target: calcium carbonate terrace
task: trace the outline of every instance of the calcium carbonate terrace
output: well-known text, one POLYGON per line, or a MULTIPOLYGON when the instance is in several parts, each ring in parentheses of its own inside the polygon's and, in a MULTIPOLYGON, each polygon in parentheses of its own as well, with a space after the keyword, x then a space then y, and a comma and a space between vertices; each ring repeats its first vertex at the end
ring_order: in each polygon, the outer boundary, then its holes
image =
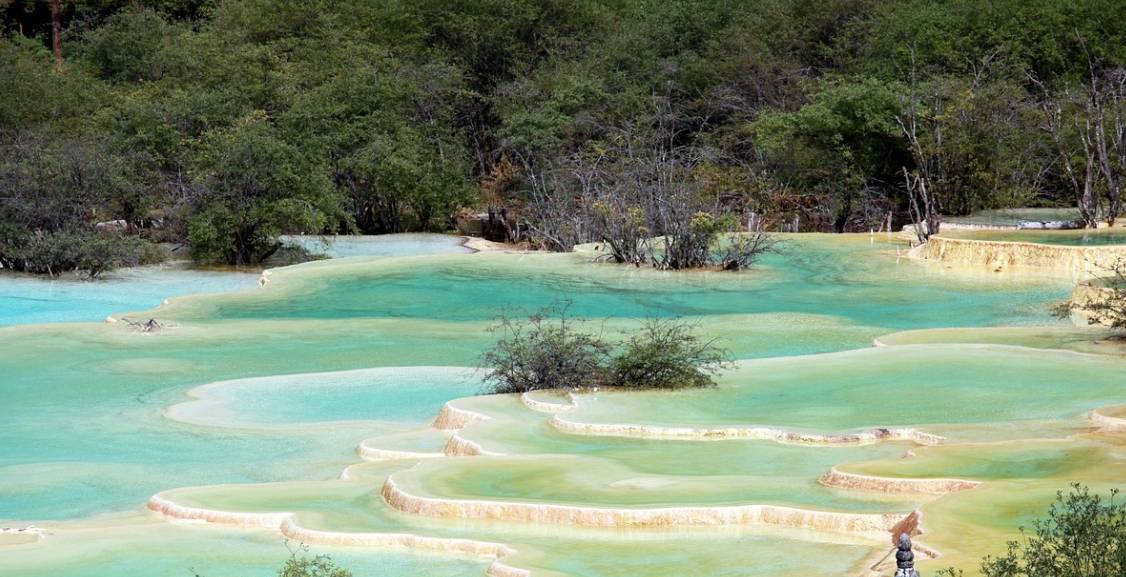
POLYGON ((1102 490, 1126 479, 1126 440, 1119 425, 1126 357, 1099 329, 1072 326, 1049 315, 1049 305, 1070 295, 1075 283, 1057 275, 1003 273, 911 259, 887 235, 787 235, 786 249, 743 273, 666 273, 597 263, 585 254, 479 253, 337 258, 273 270, 264 286, 232 293, 174 298, 154 310, 113 315, 160 319, 165 329, 145 334, 119 322, 12 326, 0 330, 0 392, 5 398, 5 434, 0 439, 0 527, 0 574, 138 577, 193 568, 209 576, 270 575, 285 536, 346 562, 356 575, 615 577, 670 575, 785 577, 890 574, 884 558, 893 532, 915 532, 919 567, 928 573, 948 565, 975 567, 980 556, 998 551, 1071 480, 1102 490), (482 395, 478 355, 495 337, 487 331, 498 313, 535 309, 563 299, 610 334, 633 328, 650 315, 696 318, 701 333, 722 340, 737 360, 712 389, 673 392, 576 391, 572 394, 482 395))

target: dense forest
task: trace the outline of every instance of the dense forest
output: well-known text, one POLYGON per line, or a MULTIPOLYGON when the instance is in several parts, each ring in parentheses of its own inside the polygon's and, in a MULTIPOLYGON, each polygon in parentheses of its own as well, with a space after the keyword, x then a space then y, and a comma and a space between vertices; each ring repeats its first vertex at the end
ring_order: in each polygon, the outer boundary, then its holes
POLYGON ((1126 3, 1116 0, 226 0, 0 0, 0 261, 6 268, 51 273, 73 269, 93 271, 160 258, 159 243, 185 244, 196 261, 254 265, 278 250, 279 233, 379 233, 450 230, 458 213, 491 213, 489 233, 555 250, 608 236, 662 234, 686 217, 692 226, 764 227, 772 230, 863 231, 985 208, 1013 206, 1079 206, 1086 225, 1118 216, 1126 158, 1123 111, 1126 92, 1126 3))

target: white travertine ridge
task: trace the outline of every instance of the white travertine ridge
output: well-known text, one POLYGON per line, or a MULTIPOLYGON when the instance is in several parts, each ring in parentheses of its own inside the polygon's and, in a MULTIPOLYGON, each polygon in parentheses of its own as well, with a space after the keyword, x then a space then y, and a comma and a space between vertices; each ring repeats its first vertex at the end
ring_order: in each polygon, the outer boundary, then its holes
POLYGON ((497 452, 491 451, 484 448, 477 442, 466 439, 455 433, 450 438, 444 450, 444 456, 502 456, 505 454, 497 452))
POLYGON ((489 416, 476 412, 458 408, 447 402, 442 408, 432 425, 434 428, 443 430, 460 429, 473 422, 484 420, 490 420, 489 416))
MULTIPOLYGON (((290 539, 309 544, 382 548, 404 548, 424 551, 491 558, 497 560, 517 553, 514 549, 504 544, 466 539, 427 537, 407 533, 381 532, 342 532, 311 529, 300 526, 291 512, 262 513, 232 512, 193 507, 178 504, 158 494, 152 497, 147 506, 151 510, 173 519, 219 524, 240 527, 273 529, 290 539)), ((530 577, 531 572, 494 561, 487 574, 494 577, 530 577)))
POLYGON ((567 403, 558 403, 538 400, 533 398, 531 392, 521 393, 520 398, 523 404, 530 409, 538 412, 549 413, 559 413, 568 411, 573 409, 576 405, 575 397, 570 391, 566 391, 567 403))
MULTIPOLYGON (((1113 407, 1105 407, 1092 410, 1088 413, 1088 418, 1102 430, 1113 431, 1126 431, 1126 417, 1120 417, 1107 414, 1113 407)), ((1120 409, 1125 413, 1126 409, 1120 409)))
POLYGON ((291 517, 293 513, 263 513, 235 512, 193 507, 176 503, 158 494, 152 496, 147 504, 147 508, 170 518, 181 520, 195 521, 249 528, 260 528, 275 529, 280 527, 282 523, 291 517))
POLYGON ((829 435, 796 432, 772 427, 757 426, 703 427, 670 427, 651 425, 593 423, 581 423, 567 420, 557 415, 550 420, 550 425, 561 432, 578 435, 622 437, 667 440, 715 440, 738 439, 770 440, 787 444, 828 445, 848 445, 867 444, 885 441, 910 441, 922 445, 934 445, 942 443, 946 438, 912 428, 881 428, 858 432, 829 435))
POLYGON ((482 519, 588 527, 672 527, 738 525, 756 525, 777 526, 843 533, 882 541, 887 539, 888 532, 905 518, 902 514, 864 514, 806 510, 789 507, 756 504, 731 506, 693 506, 650 508, 610 508, 567 505, 435 498, 412 495, 398 486, 392 477, 387 478, 381 493, 388 506, 404 512, 429 517, 453 519, 482 519))
POLYGON ((980 481, 944 478, 896 478, 872 476, 845 472, 833 467, 819 479, 820 484, 834 488, 863 490, 895 494, 915 494, 942 495, 974 488, 980 485, 980 481))
MULTIPOLYGON (((17 544, 23 544, 29 542, 36 542, 40 541, 44 538, 45 530, 31 525, 21 527, 0 527, 0 535, 4 535, 13 536, 16 540, 17 544)), ((3 540, 0 540, 0 547, 5 544, 3 540)))
POLYGON ((366 461, 402 460, 425 459, 443 457, 447 454, 443 452, 426 452, 410 451, 387 449, 375 447, 370 444, 368 440, 361 442, 357 449, 357 454, 366 461))
POLYGON ((1025 242, 961 239, 933 236, 924 244, 912 250, 909 255, 914 258, 939 261, 946 264, 967 266, 999 271, 1015 268, 1031 268, 1041 273, 1047 272, 1056 276, 1081 280, 1105 276, 1119 260, 1126 258, 1126 246, 1081 246, 1053 245, 1025 242))

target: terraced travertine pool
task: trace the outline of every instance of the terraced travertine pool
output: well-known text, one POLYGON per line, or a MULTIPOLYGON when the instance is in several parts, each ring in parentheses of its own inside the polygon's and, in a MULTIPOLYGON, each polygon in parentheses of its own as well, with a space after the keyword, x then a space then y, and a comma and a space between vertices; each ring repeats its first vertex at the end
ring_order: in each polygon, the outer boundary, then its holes
POLYGON ((1065 246, 1093 246, 1126 245, 1126 230, 1119 228, 1108 229, 1050 230, 975 230, 965 231, 961 230, 945 231, 941 235, 953 238, 990 241, 1021 242, 1065 246))
POLYGON ((901 247, 870 235, 794 235, 784 250, 744 273, 664 273, 597 263, 581 254, 440 254, 343 258, 275 269, 265 287, 215 295, 178 298, 143 315, 164 321, 166 329, 146 335, 119 324, 18 325, 0 329, 0 377, 5 433, 0 439, 0 528, 34 526, 43 532, 0 532, 0 574, 77 576, 268 575, 289 555, 282 538, 310 543, 362 574, 383 577, 513 575, 593 577, 863 575, 888 549, 890 529, 914 511, 922 512, 921 544, 943 556, 919 561, 925 576, 952 563, 973 571, 981 554, 995 552, 1072 480, 1103 490, 1126 479, 1126 435, 1088 418, 1100 406, 1112 419, 1126 399, 1126 358, 1118 345, 1097 344, 1102 333, 1066 326, 1049 315, 1049 304, 1070 294, 1070 283, 1031 275, 979 275, 897 257, 901 247), (560 302, 615 333, 652 315, 697 318, 700 332, 722 339, 738 360, 714 389, 675 393, 586 392, 579 395, 481 396, 477 358, 493 337, 487 330, 496 316, 560 302))

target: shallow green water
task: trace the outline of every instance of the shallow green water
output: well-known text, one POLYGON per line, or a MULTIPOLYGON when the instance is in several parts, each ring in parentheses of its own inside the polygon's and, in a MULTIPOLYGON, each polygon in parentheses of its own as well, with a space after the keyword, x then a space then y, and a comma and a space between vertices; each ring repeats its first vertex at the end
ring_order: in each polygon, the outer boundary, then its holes
POLYGON ((155 307, 168 297, 202 293, 216 293, 254 287, 259 275, 255 272, 219 271, 189 269, 182 265, 173 264, 165 266, 140 267, 113 272, 95 282, 68 277, 53 279, 30 275, 0 272, 0 326, 21 324, 81 321, 100 321, 109 315, 123 311, 138 310, 155 307))
MULTIPOLYGON (((107 273, 96 281, 87 281, 67 274, 56 279, 0 271, 0 326, 21 324, 84 321, 100 321, 111 314, 157 307, 165 298, 204 293, 222 293, 256 286, 260 273, 252 269, 241 270, 203 269, 189 267, 186 262, 173 262, 164 265, 129 268, 107 273)), ((463 246, 463 237, 433 234, 395 234, 378 236, 284 237, 286 242, 332 258, 367 256, 395 257, 416 255, 463 254, 474 252, 463 246)))
POLYGON ((463 246, 465 239, 459 236, 419 233, 404 233, 383 235, 335 235, 331 236, 297 235, 284 236, 280 239, 285 245, 302 248, 313 254, 327 256, 331 258, 341 258, 361 256, 395 256, 473 253, 473 250, 463 246))
MULTIPOLYGON (((274 536, 260 531, 232 530, 214 527, 181 526, 150 520, 146 522, 121 523, 105 522, 101 528, 61 532, 51 536, 58 543, 50 548, 29 547, 5 551, 2 563, 6 575, 50 575, 54 577, 180 577, 196 573, 208 577, 272 577, 290 555, 287 545, 274 536)), ((340 549, 313 546, 307 554, 331 554, 336 561, 350 569, 356 577, 380 577, 388 575, 439 577, 481 577, 487 566, 487 561, 464 557, 453 558, 406 552, 367 552, 357 549, 340 549)))
MULTIPOLYGON (((522 552, 515 559, 548 575, 631 576, 672 571, 671 575, 838 575, 872 552, 872 543, 827 543, 807 535, 736 535, 696 540, 623 532, 620 538, 548 527, 421 518, 387 509, 377 490, 391 471, 417 490, 440 496, 641 507, 674 504, 770 503, 841 511, 903 512, 926 500, 855 494, 819 486, 819 475, 839 463, 892 463, 911 446, 902 442, 843 448, 787 446, 765 441, 677 442, 575 436, 561 433, 513 398, 456 401, 493 417, 459 434, 507 456, 356 467, 364 483, 333 484, 344 468, 359 462, 354 449, 363 441, 393 449, 440 449, 444 436, 422 432, 444 402, 476 392, 479 376, 470 369, 493 337, 486 331, 496 314, 570 300, 573 314, 606 320, 607 334, 616 334, 652 314, 693 316, 704 334, 722 339, 743 362, 713 390, 686 393, 585 395, 568 419, 665 425, 756 424, 831 432, 863 427, 932 425, 956 439, 1019 438, 1022 426, 995 436, 997 423, 1037 422, 1027 432, 1072 427, 1090 407, 1126 402, 1121 358, 972 345, 943 345, 867 350, 873 338, 900 329, 1061 324, 1048 316, 1048 302, 1067 296, 1072 287, 1054 280, 964 276, 896 257, 896 247, 867 236, 800 236, 747 274, 663 273, 593 263, 581 255, 491 254, 361 258, 311 263, 275 271, 269 286, 236 294, 178 299, 152 313, 169 327, 156 334, 141 334, 122 325, 86 324, 0 328, 0 393, 4 399, 5 435, 0 436, 0 527, 55 520, 60 535, 10 556, 0 548, 0 573, 78 577, 135 574, 147 565, 160 575, 189 562, 205 575, 266 574, 278 560, 264 553, 278 538, 258 531, 243 539, 216 527, 196 527, 189 537, 141 508, 152 494, 174 488, 235 483, 260 485, 174 492, 197 506, 256 511, 298 511, 302 523, 333 530, 408 532, 510 543, 522 552), (96 549, 89 534, 61 535, 76 523, 96 527, 107 522, 89 516, 123 512, 170 529, 148 530, 131 522, 112 531, 121 547, 96 549)), ((1090 476, 1083 455, 1115 456, 1118 449, 1071 448, 976 467, 958 454, 904 473, 924 475, 948 468, 969 476, 1055 478, 1070 471, 1090 476)), ((483 561, 333 548, 333 553, 385 577, 482 575, 483 561)))
POLYGON ((854 323, 906 328, 941 326, 956 316, 962 326, 1046 319, 1046 314, 1028 305, 1063 293, 1065 286, 1011 282, 999 285, 949 277, 939 286, 932 270, 915 262, 897 261, 888 255, 889 245, 868 244, 867 239, 850 239, 841 246, 829 244, 823 239, 792 241, 785 254, 769 256, 757 270, 741 274, 664 273, 591 263, 587 257, 568 255, 484 255, 475 259, 441 257, 430 259, 425 267, 412 260, 372 264, 363 270, 355 266, 347 277, 303 280, 264 298, 215 301, 186 312, 193 319, 335 319, 371 317, 404 317, 461 321, 492 319, 503 313, 520 313, 570 300, 572 314, 591 318, 776 313, 832 314, 854 323))
POLYGON ((1093 246, 1126 245, 1126 231, 1119 229, 1110 229, 1090 230, 1019 230, 957 231, 943 232, 941 236, 949 236, 953 238, 1015 242, 1027 242, 1041 244, 1069 246, 1093 246))
POLYGON ((943 218, 944 222, 967 224, 1001 226, 1016 226, 1022 221, 1042 222, 1059 221, 1073 221, 1081 218, 1078 209, 1074 208, 1018 208, 1016 209, 999 209, 981 210, 967 216, 948 216, 943 218))
POLYGON ((218 426, 286 425, 348 421, 376 421, 415 424, 432 418, 448 399, 476 394, 482 388, 480 376, 475 370, 440 367, 388 368, 323 373, 306 373, 216 382, 191 393, 201 399, 173 406, 172 411, 176 419, 218 426))
POLYGON ((1080 418, 1086 410, 1126 393, 1122 379, 1126 372, 1126 360, 1121 358, 990 345, 933 345, 875 348, 809 357, 748 361, 723 376, 717 390, 668 393, 649 392, 632 394, 608 393, 588 397, 567 417, 582 421, 705 427, 746 423, 824 431, 839 431, 865 427, 984 423, 1023 420, 1080 418))

